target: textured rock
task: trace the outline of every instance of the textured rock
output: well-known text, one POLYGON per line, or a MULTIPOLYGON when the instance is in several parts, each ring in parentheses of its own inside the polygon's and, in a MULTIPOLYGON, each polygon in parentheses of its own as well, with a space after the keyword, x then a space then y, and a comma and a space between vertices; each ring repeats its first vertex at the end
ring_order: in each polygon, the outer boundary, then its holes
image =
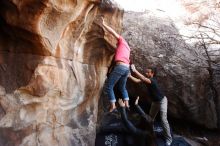
POLYGON ((94 145, 99 95, 104 81, 108 65, 109 67, 114 50, 112 46, 115 46, 116 40, 106 34, 99 21, 100 15, 104 16, 107 22, 119 32, 121 28, 120 22, 123 12, 112 5, 110 1, 102 2, 98 1, 78 0, 68 0, 64 1, 58 0, 54 1, 38 0, 23 0, 19 1, 3 0, 0 3, 0 104, 0 145, 22 145, 28 146, 41 145, 45 146, 56 145, 65 146, 76 145, 94 145))
POLYGON ((220 127, 220 71, 220 53, 219 44, 220 40, 219 35, 220 33, 219 28, 220 4, 219 0, 214 0, 206 1, 198 0, 195 4, 191 1, 187 0, 181 0, 181 5, 185 8, 187 15, 187 16, 183 18, 183 21, 185 25, 186 30, 191 31, 191 38, 187 40, 189 40, 192 42, 198 42, 194 44, 194 48, 195 48, 199 49, 195 52, 199 52, 203 58, 199 59, 207 62, 202 65, 205 69, 206 67, 209 73, 209 79, 208 83, 211 90, 207 90, 208 94, 209 94, 209 98, 212 98, 215 103, 215 109, 217 116, 217 126, 220 127), (204 51, 206 47, 207 51, 204 51), (205 43, 205 48, 204 45, 204 41, 205 43))
MULTIPOLYGON (((148 66, 155 66, 158 70, 158 78, 161 88, 165 91, 165 95, 168 97, 169 103, 169 114, 173 117, 199 124, 209 128, 217 128, 217 112, 215 108, 216 104, 213 97, 209 83, 209 72, 202 66, 207 66, 205 59, 201 61, 199 53, 198 55, 190 45, 185 43, 184 39, 180 35, 172 20, 162 12, 158 11, 159 12, 146 12, 142 13, 126 12, 123 19, 123 34, 128 41, 132 49, 132 61, 137 65, 137 69, 143 72, 148 66)), ((134 97, 138 95, 145 98, 147 95, 145 86, 140 85, 140 86, 130 83, 129 85, 129 89, 131 97, 134 97)))
MULTIPOLYGON (((87 0, 8 0, 1 0, 0 3, 0 145, 17 145, 28 146, 41 145, 45 146, 56 145, 68 146, 73 145, 94 145, 98 107, 98 101, 100 94, 106 75, 107 69, 112 59, 116 40, 105 31, 100 24, 99 17, 104 16, 108 24, 115 28, 117 32, 121 32, 121 23, 124 27, 123 34, 130 44, 132 51, 132 60, 137 66, 137 68, 143 71, 147 66, 153 65, 159 68, 158 77, 160 81, 160 85, 164 90, 169 100, 169 114, 173 117, 186 120, 211 128, 217 128, 217 122, 220 117, 216 110, 215 106, 217 105, 208 83, 209 79, 209 72, 202 66, 206 66, 206 61, 197 58, 200 57, 191 46, 185 43, 171 19, 161 12, 156 14, 151 12, 139 13, 126 12, 122 23, 122 19, 123 11, 119 10, 111 1, 87 0)), ((146 98, 146 88, 129 83, 129 90, 132 98, 137 93, 146 98)), ((199 8, 186 4, 191 2, 185 1, 186 9, 194 11, 199 8)), ((202 13, 195 13, 194 20, 204 21, 207 17, 199 19, 202 13)), ((219 77, 216 74, 215 78, 218 94, 220 94, 220 89, 218 81, 219 77)))

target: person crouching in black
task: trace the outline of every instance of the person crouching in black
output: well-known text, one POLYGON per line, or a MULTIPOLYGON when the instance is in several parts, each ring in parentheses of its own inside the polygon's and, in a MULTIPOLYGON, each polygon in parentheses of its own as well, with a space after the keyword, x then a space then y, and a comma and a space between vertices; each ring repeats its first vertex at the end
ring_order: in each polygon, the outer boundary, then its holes
POLYGON ((121 115, 122 121, 129 133, 133 134, 136 138, 137 144, 135 145, 142 146, 156 146, 155 141, 155 135, 153 131, 153 121, 150 116, 149 116, 146 114, 145 113, 138 104, 139 97, 138 96, 135 102, 135 107, 137 111, 141 117, 141 125, 144 125, 140 128, 136 128, 132 122, 128 120, 126 112, 126 109, 125 104, 122 99, 119 99, 118 102, 120 106, 120 110, 119 110, 121 115))

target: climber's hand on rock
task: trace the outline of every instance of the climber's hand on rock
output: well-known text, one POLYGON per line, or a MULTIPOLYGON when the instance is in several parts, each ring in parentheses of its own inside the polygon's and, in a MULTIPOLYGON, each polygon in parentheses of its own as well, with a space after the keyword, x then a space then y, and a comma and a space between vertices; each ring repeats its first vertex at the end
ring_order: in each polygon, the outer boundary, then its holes
POLYGON ((101 22, 103 26, 105 23, 105 21, 103 17, 101 17, 101 22))

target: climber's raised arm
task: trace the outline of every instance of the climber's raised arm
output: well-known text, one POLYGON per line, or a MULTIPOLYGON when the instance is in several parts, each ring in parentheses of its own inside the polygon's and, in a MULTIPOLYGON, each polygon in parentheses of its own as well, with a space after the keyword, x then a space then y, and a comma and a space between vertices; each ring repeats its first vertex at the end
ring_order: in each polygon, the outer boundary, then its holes
POLYGON ((119 39, 120 35, 112 28, 106 24, 103 18, 102 19, 102 23, 105 29, 111 33, 112 35, 118 39, 119 39))

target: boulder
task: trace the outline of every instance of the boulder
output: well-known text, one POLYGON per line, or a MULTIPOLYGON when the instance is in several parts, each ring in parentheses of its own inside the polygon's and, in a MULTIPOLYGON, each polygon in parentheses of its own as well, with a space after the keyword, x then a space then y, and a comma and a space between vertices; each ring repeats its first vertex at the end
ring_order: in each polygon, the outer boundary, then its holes
POLYGON ((38 145, 49 146, 53 145, 55 146, 86 145, 90 146, 95 144, 95 139, 98 105, 98 101, 103 84, 106 77, 106 73, 114 52, 114 48, 116 41, 113 37, 106 33, 101 24, 101 15, 106 21, 106 22, 119 32, 121 31, 121 20, 123 11, 119 9, 110 1, 88 0, 68 0, 64 1, 60 0, 53 1, 39 0, 22 0, 18 1, 2 0, 0 3, 0 130, 0 145, 10 145, 31 146, 38 145))
MULTIPOLYGON (((0 0, 0 7, 0 145, 26 146, 41 145, 46 146, 55 145, 70 146, 95 145, 96 126, 102 116, 102 110, 107 108, 108 102, 105 97, 101 94, 108 68, 113 58, 117 40, 106 31, 101 24, 100 18, 104 17, 106 23, 112 27, 127 40, 131 48, 131 60, 143 74, 147 66, 155 66, 158 70, 157 77, 160 85, 169 101, 168 115, 171 117, 197 124, 211 129, 219 128, 220 111, 218 107, 220 103, 219 70, 219 65, 214 71, 213 84, 218 94, 213 94, 213 88, 210 84, 210 71, 206 69, 207 63, 205 58, 200 54, 182 38, 172 19, 159 10, 155 12, 148 11, 142 12, 124 12, 113 0, 58 0, 54 1, 40 0, 0 0)), ((146 88, 143 84, 137 85, 128 80, 128 89, 131 100, 138 95, 143 99, 147 98, 146 88)))
MULTIPOLYGON (((217 104, 214 99, 220 97, 214 97, 210 84, 210 75, 206 67, 207 65, 206 61, 199 59, 204 57, 200 54, 197 54, 194 48, 183 39, 180 34, 173 21, 164 12, 160 11, 153 12, 149 11, 143 12, 125 12, 123 19, 123 32, 122 34, 128 42, 131 47, 131 57, 132 61, 140 72, 145 73, 146 68, 153 66, 157 68, 157 78, 159 82, 159 86, 161 87, 168 99, 169 105, 168 114, 172 117, 186 121, 190 123, 196 123, 212 129, 218 127, 217 124, 218 116, 216 109, 217 104)), ((128 91, 130 91, 130 96, 134 97, 138 95, 142 98, 147 98, 147 93, 145 85, 139 85, 128 81, 128 91)))

